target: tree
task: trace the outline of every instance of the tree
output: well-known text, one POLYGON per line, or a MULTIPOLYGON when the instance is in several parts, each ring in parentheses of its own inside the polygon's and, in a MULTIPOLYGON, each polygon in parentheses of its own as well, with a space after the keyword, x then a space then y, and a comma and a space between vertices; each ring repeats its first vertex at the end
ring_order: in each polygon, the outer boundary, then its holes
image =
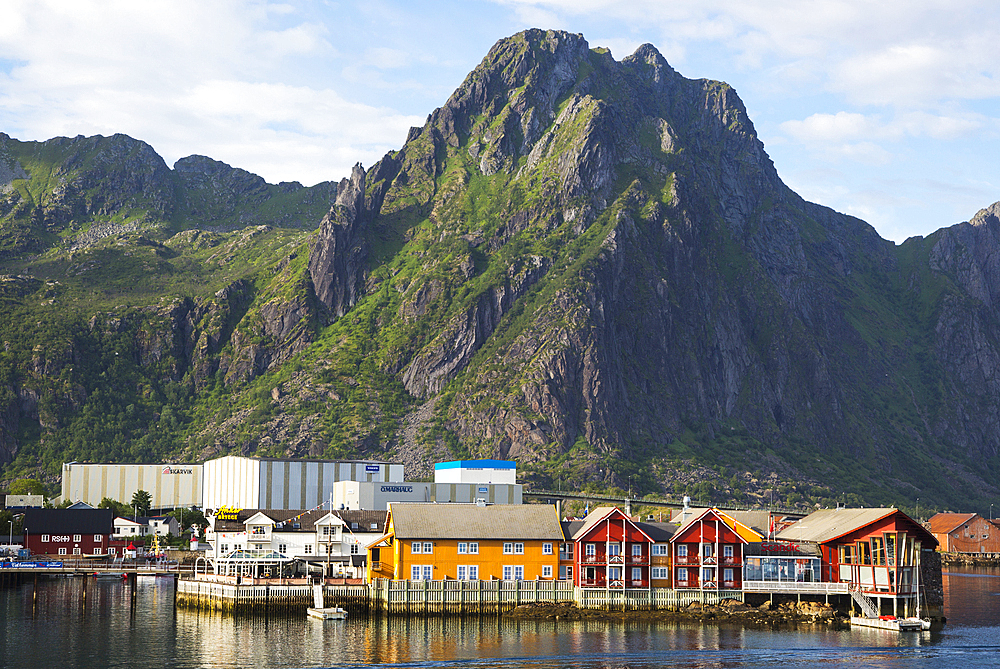
POLYGON ((47 498, 48 494, 45 486, 41 481, 33 479, 18 479, 11 484, 9 490, 9 494, 14 495, 41 495, 47 498))
POLYGON ((178 508, 167 513, 167 515, 172 516, 178 519, 181 529, 180 528, 181 535, 188 528, 194 525, 198 526, 200 532, 209 525, 201 510, 194 508, 178 508))
POLYGON ((125 517, 132 514, 132 507, 112 499, 105 496, 98 505, 98 509, 111 509, 118 517, 125 517))
POLYGON ((151 495, 150 493, 144 490, 137 490, 134 494, 131 501, 132 506, 135 510, 136 515, 141 516, 147 516, 152 502, 151 495))

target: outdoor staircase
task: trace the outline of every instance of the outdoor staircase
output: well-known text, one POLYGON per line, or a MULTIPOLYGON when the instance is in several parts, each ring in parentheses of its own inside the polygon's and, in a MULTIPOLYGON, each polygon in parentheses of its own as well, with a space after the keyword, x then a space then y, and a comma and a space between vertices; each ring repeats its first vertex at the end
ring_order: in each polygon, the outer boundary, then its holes
POLYGON ((852 588, 848 590, 852 598, 857 604, 863 612, 866 618, 879 618, 879 611, 874 601, 859 590, 852 588))

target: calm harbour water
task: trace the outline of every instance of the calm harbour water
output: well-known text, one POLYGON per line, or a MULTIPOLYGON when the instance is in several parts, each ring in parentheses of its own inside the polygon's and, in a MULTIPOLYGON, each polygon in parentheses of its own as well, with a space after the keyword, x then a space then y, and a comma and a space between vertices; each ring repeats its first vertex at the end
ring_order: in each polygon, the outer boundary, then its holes
POLYGON ((301 616, 237 617, 173 608, 173 584, 167 580, 139 579, 134 596, 126 583, 57 579, 0 590, 0 667, 31 669, 55 667, 223 667, 227 669, 270 667, 358 667, 376 664, 405 667, 522 667, 534 669, 649 667, 721 668, 740 667, 1000 667, 1000 569, 951 571, 945 574, 945 612, 949 622, 941 632, 902 635, 876 630, 830 630, 815 628, 746 629, 736 626, 602 622, 537 622, 466 619, 379 618, 321 622, 301 616))

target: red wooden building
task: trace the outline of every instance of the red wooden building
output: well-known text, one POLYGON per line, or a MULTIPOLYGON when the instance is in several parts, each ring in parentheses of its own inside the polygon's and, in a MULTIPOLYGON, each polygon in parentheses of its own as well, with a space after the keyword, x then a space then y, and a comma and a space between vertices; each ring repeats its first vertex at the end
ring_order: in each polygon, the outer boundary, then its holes
POLYGON ((934 549, 938 544, 934 536, 904 513, 893 508, 851 509, 840 508, 817 511, 779 533, 775 538, 781 542, 818 545, 821 564, 821 581, 844 584, 850 593, 868 597, 880 612, 884 602, 891 602, 893 613, 912 609, 917 596, 917 569, 921 551, 934 549))
POLYGON ((974 554, 1000 554, 1000 529, 995 523, 974 513, 939 513, 928 520, 929 531, 939 541, 939 550, 944 552, 974 554))
POLYGON ((600 507, 593 510, 573 534, 574 583, 579 587, 616 589, 669 587, 668 545, 671 528, 663 524, 634 521, 621 510, 614 507, 600 507))
POLYGON ((53 556, 112 555, 121 555, 126 542, 112 539, 114 514, 110 509, 26 509, 23 523, 24 545, 32 554, 53 556))
POLYGON ((761 535, 717 509, 705 509, 678 529, 671 540, 674 587, 678 589, 731 590, 741 589, 745 547, 752 542, 761 542, 761 535))

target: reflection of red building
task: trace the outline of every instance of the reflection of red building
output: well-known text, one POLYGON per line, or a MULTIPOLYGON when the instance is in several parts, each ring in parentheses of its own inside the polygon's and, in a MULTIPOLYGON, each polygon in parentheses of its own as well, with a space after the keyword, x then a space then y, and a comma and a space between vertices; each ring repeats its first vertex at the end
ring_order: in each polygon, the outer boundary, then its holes
POLYGON ((27 509, 24 516, 24 546, 34 554, 55 556, 108 555, 121 555, 125 542, 118 540, 112 540, 114 513, 109 509, 27 509))
POLYGON ((706 509, 678 529, 671 540, 674 587, 680 589, 736 590, 742 588, 742 573, 745 547, 752 542, 761 542, 761 535, 717 509, 706 509))
POLYGON ((621 510, 613 507, 600 507, 591 512, 572 536, 574 543, 574 581, 577 586, 588 588, 626 589, 635 588, 665 587, 669 585, 667 559, 670 530, 655 523, 645 523, 634 521, 621 510))

